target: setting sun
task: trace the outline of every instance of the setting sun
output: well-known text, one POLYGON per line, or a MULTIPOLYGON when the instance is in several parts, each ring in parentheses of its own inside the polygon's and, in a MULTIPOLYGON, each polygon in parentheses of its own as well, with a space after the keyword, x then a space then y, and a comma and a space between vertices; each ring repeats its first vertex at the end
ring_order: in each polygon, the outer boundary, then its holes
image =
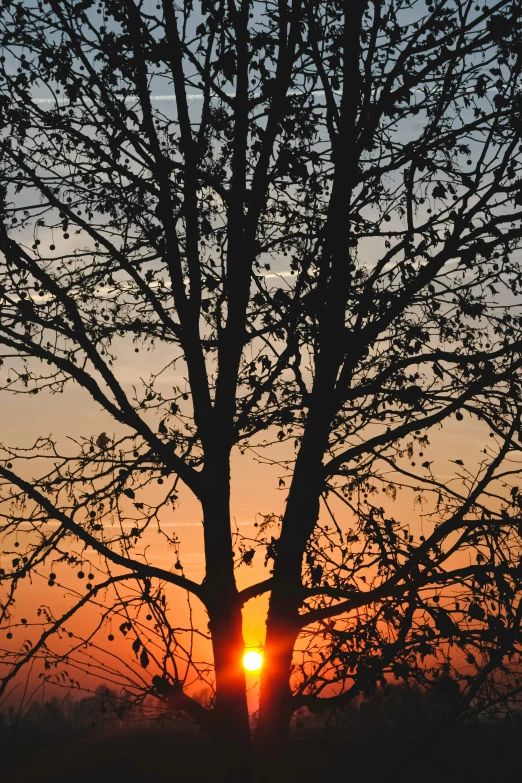
POLYGON ((260 651, 252 650, 245 652, 243 659, 244 668, 249 671, 256 671, 260 670, 263 661, 263 657, 260 651))

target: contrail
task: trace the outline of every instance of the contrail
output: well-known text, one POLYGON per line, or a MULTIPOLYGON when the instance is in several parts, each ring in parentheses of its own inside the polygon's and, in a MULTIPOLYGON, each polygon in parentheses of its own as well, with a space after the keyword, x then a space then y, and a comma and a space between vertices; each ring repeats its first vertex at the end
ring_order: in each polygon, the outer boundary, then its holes
MULTIPOLYGON (((69 103, 69 99, 61 97, 33 97, 32 102, 36 104, 55 104, 66 105, 69 103)), ((158 102, 176 102, 175 94, 149 95, 151 101, 158 102)), ((289 95, 324 96, 325 90, 315 90, 308 92, 304 92, 301 90, 295 89, 287 91, 289 95)), ((211 100, 218 100, 223 96, 232 98, 235 97, 235 92, 227 92, 211 96, 211 100)), ((203 100, 203 93, 196 93, 194 94, 187 94, 186 98, 191 101, 203 100)), ((131 103, 140 99, 136 95, 129 95, 122 99, 126 103, 131 103)), ((252 92, 249 97, 256 98, 261 97, 262 92, 252 92)), ((486 89, 486 92, 499 92, 497 87, 492 86, 486 89)), ((412 90, 412 94, 425 93, 427 91, 416 88, 412 90)), ((380 96, 382 90, 376 89, 374 95, 375 99, 380 96)), ((338 96, 342 95, 342 90, 332 90, 332 93, 338 96)), ((470 95, 476 91, 473 89, 469 89, 465 92, 470 95)), ((432 91, 433 93, 437 92, 437 86, 432 91)), ((86 99, 90 103, 95 103, 90 99, 86 99)))
MULTIPOLYGON (((69 99, 60 97, 33 97, 32 102, 36 104, 59 104, 64 105, 69 103, 69 99)), ((158 102, 170 101, 175 102, 177 98, 172 94, 164 95, 151 95, 150 100, 158 102)), ((194 94, 187 94, 187 100, 200 100, 204 98, 203 93, 198 93, 194 94)), ((217 100, 223 95, 226 97, 235 97, 235 92, 227 92, 220 95, 216 94, 212 96, 212 100, 217 100)), ((129 95, 124 98, 124 102, 132 102, 138 100, 138 95, 129 95)), ((306 94, 309 95, 324 95, 324 90, 316 90, 306 94)), ((287 94, 294 95, 305 94, 299 90, 290 90, 287 94)), ((249 96, 254 98, 261 97, 262 93, 258 92, 254 92, 249 96)), ((333 91, 340 95, 341 91, 333 91)), ((91 99, 87 99, 92 103, 91 99)))

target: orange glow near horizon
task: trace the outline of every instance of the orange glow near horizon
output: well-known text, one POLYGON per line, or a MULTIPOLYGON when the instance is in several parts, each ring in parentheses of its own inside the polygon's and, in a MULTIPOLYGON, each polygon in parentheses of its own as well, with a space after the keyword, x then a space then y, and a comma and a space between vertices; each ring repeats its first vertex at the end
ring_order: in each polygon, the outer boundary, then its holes
POLYGON ((248 671, 255 672, 260 670, 263 662, 263 656, 259 651, 255 650, 250 650, 244 653, 243 662, 244 668, 248 671))

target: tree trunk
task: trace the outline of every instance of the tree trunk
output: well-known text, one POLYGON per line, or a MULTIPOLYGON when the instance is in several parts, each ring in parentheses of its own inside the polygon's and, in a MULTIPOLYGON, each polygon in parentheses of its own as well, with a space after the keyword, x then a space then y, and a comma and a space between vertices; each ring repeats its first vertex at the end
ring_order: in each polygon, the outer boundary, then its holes
POLYGON ((267 633, 265 647, 265 657, 261 685, 258 731, 256 737, 256 751, 261 760, 266 780, 281 770, 287 751, 289 725, 294 708, 290 687, 291 670, 294 647, 299 631, 299 610, 303 600, 302 573, 302 564, 306 543, 318 518, 319 510, 321 451, 321 438, 314 432, 303 446, 297 460, 274 563, 273 582, 267 619, 267 633))
POLYGON ((260 761, 260 767, 266 780, 277 777, 284 765, 287 750, 289 726, 294 707, 290 686, 291 671, 294 647, 298 631, 298 612, 301 600, 300 565, 300 557, 287 558, 284 569, 280 572, 272 590, 267 621, 267 633, 265 645, 265 657, 261 682, 259 717, 256 738, 256 753, 260 761))
POLYGON ((255 741, 255 751, 259 780, 278 780, 284 766, 287 752, 289 724, 293 712, 289 681, 295 635, 281 632, 276 635, 277 628, 272 624, 273 639, 267 638, 266 649, 270 652, 265 663, 262 681, 258 724, 255 741))
POLYGON ((216 699, 211 737, 220 758, 228 783, 250 783, 252 772, 252 752, 248 710, 246 694, 246 682, 242 659, 244 651, 241 611, 235 608, 237 601, 232 604, 232 610, 223 600, 223 612, 210 612, 210 626, 212 634, 216 683, 216 699))
POLYGON ((205 600, 209 617, 209 629, 211 634, 214 660, 216 699, 210 735, 218 753, 228 783, 250 783, 252 772, 252 752, 246 689, 246 682, 243 664, 244 644, 242 629, 242 615, 235 579, 230 522, 229 499, 230 473, 228 460, 224 454, 212 454, 208 459, 205 469, 206 492, 203 502, 205 553, 206 557, 205 600))

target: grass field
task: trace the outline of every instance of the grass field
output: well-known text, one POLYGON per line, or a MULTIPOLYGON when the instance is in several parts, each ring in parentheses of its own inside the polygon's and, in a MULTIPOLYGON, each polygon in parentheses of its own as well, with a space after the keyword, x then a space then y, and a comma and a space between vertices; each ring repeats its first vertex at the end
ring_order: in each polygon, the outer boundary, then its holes
MULTIPOLYGON (((183 735, 148 731, 114 736, 56 737, 46 741, 36 739, 13 747, 3 746, 2 780, 6 783, 162 783, 221 781, 213 751, 203 734, 183 735)), ((500 726, 468 726, 429 749, 424 749, 410 765, 397 773, 396 780, 406 783, 508 783, 522 781, 522 731, 517 727, 500 726)), ((310 732, 295 735, 291 738, 288 765, 281 773, 280 780, 286 783, 331 781, 337 783, 383 783, 401 758, 412 755, 415 747, 413 743, 376 733, 354 736, 327 735, 310 732)))

